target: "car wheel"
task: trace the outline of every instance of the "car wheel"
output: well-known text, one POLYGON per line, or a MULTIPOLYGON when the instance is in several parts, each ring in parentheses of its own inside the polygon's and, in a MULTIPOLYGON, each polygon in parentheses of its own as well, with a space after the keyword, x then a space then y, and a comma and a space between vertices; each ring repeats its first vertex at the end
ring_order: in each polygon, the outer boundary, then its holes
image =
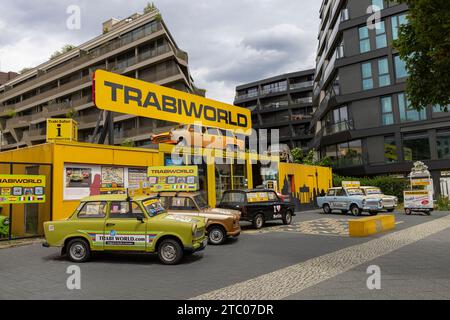
POLYGON ((253 222, 253 226, 257 229, 261 229, 263 227, 264 223, 264 218, 262 214, 257 214, 254 219, 253 222))
POLYGON ((226 235, 225 230, 221 227, 217 226, 213 226, 213 227, 209 229, 208 234, 208 242, 213 245, 220 245, 224 243, 226 239, 226 235))
POLYGON ((411 215, 412 214, 412 210, 408 208, 405 209, 405 214, 407 215, 411 215))
POLYGON ((289 210, 285 215, 283 219, 283 224, 286 225, 290 225, 292 222, 292 214, 289 210))
POLYGON ((387 209, 387 212, 392 212, 396 209, 393 208, 391 209, 387 209))
POLYGON ((71 261, 80 263, 83 262, 87 261, 90 257, 90 247, 86 240, 80 239, 71 239, 67 245, 67 253, 68 257, 71 261))
POLYGON ((332 213, 331 212, 331 209, 329 205, 328 204, 324 204, 323 207, 323 213, 328 214, 332 213))
POLYGON ((359 216, 361 215, 361 211, 359 207, 358 206, 354 204, 354 206, 353 204, 350 208, 350 211, 353 216, 359 216))
POLYGON ((174 265, 178 263, 179 263, 183 256, 183 251, 180 245, 176 240, 172 239, 165 239, 159 244, 158 251, 158 256, 160 260, 163 264, 170 265, 174 265))

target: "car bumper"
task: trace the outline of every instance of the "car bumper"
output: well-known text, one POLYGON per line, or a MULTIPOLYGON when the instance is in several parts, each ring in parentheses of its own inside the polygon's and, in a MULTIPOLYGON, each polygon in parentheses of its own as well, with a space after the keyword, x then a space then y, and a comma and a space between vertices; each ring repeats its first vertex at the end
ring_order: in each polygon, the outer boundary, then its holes
POLYGON ((238 237, 240 235, 241 231, 240 227, 239 229, 229 232, 227 232, 227 236, 230 237, 238 237))
POLYGON ((379 206, 372 206, 368 205, 370 206, 365 206, 363 207, 363 211, 369 212, 372 211, 379 211, 383 210, 383 207, 379 206))
POLYGON ((192 253, 200 251, 205 249, 208 241, 209 240, 205 237, 202 241, 196 242, 194 243, 192 247, 187 247, 186 246, 185 251, 192 253))

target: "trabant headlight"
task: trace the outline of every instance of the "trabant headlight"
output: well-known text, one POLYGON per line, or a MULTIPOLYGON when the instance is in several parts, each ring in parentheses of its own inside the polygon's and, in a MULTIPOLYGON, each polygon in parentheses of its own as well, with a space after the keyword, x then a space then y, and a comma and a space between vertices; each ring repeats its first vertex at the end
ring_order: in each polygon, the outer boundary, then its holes
POLYGON ((382 207, 383 205, 383 201, 381 198, 378 203, 379 203, 379 207, 382 207))
POLYGON ((396 196, 394 199, 394 205, 397 206, 398 204, 398 199, 396 196))
POLYGON ((7 226, 11 223, 10 222, 9 218, 5 218, 3 221, 3 223, 6 227, 7 226))

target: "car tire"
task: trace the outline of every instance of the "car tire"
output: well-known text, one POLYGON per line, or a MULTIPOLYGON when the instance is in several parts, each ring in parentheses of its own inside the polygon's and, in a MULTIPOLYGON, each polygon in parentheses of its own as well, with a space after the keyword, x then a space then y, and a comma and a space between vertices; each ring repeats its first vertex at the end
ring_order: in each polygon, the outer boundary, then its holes
POLYGON ((292 213, 289 211, 287 211, 282 220, 284 225, 290 225, 292 222, 292 213))
POLYGON ((255 229, 261 229, 264 225, 264 216, 261 214, 257 214, 254 218, 252 222, 255 229))
POLYGON ((78 238, 70 240, 66 246, 66 250, 69 260, 73 262, 80 263, 87 261, 90 257, 91 253, 89 244, 86 240, 78 238))
POLYGON ((322 208, 323 209, 323 213, 325 214, 329 214, 331 213, 331 209, 329 205, 328 204, 324 204, 322 208))
POLYGON ((208 243, 212 245, 219 245, 223 244, 226 240, 227 236, 225 231, 222 227, 218 226, 212 226, 208 231, 208 243))
POLYGON ((178 264, 181 260, 183 256, 183 250, 180 244, 176 240, 172 239, 165 239, 161 241, 161 242, 158 246, 158 256, 160 260, 163 264, 169 265, 173 265, 178 264))
POLYGON ((360 216, 361 214, 361 210, 357 205, 353 204, 350 208, 350 211, 353 216, 360 216))
POLYGON ((405 209, 405 214, 407 215, 411 215, 412 214, 412 210, 408 208, 405 209))

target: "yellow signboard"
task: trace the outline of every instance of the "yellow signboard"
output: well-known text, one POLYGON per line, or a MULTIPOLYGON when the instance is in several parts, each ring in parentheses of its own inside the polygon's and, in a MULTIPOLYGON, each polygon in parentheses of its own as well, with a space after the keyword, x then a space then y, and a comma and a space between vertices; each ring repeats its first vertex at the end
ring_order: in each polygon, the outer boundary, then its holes
POLYGON ((250 134, 251 124, 251 113, 249 109, 231 105, 154 84, 102 70, 96 70, 94 78, 94 98, 95 104, 98 108, 110 111, 185 124, 195 124, 200 122, 203 126, 235 131, 239 130, 244 134, 250 134))
POLYGON ((45 203, 45 195, 46 177, 42 175, 10 175, 0 174, 0 204, 36 203, 45 203))
POLYGON ((412 179, 411 181, 411 185, 414 186, 427 186, 431 184, 430 179, 426 178, 420 178, 418 179, 412 179))
POLYGON ((148 182, 143 187, 143 188, 152 192, 167 191, 194 191, 198 190, 198 166, 160 166, 156 167, 148 167, 148 182))
POLYGON ((360 187, 360 181, 342 181, 342 187, 349 188, 356 188, 360 187))
POLYGON ((60 119, 53 118, 49 118, 47 121, 47 141, 78 141, 78 133, 77 122, 72 119, 68 119, 64 118, 60 119))

